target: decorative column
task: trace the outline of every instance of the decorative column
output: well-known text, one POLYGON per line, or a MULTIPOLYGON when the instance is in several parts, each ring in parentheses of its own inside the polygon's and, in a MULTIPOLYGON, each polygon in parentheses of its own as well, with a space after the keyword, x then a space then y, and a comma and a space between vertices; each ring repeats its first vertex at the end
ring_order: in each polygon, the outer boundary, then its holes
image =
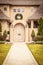
POLYGON ((25 33, 25 42, 28 43, 28 24, 26 24, 25 33))
MULTIPOLYGON (((33 22, 35 21, 31 20, 31 34, 32 32, 34 23, 33 25, 33 22)), ((32 42, 32 37, 30 39, 32 42)))
POLYGON ((10 42, 12 42, 13 44, 14 40, 14 25, 12 24, 10 28, 10 42))
POLYGON ((31 29, 33 29, 33 20, 31 20, 31 29))

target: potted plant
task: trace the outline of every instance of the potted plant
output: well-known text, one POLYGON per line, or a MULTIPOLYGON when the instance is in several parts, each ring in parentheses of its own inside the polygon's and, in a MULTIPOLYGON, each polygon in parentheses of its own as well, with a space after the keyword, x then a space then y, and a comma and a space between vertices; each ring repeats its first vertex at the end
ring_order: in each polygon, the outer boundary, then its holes
POLYGON ((35 35, 35 33, 33 29, 31 34, 32 38, 33 42, 34 41, 35 35))
POLYGON ((5 30, 3 34, 3 39, 5 42, 7 35, 7 31, 5 30))
POLYGON ((1 22, 0 25, 0 34, 1 36, 2 29, 1 22))

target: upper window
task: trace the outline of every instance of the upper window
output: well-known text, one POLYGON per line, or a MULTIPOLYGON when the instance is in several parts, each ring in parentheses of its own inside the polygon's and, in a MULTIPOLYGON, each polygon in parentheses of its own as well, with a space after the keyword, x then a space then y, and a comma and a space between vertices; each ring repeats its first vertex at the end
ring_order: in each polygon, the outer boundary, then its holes
POLYGON ((34 21, 34 23, 33 27, 36 28, 38 27, 38 21, 34 21))
POLYGON ((24 9, 18 9, 18 12, 24 12, 24 9))
POLYGON ((7 11, 7 7, 4 7, 4 11, 7 11))
POLYGON ((16 12, 16 9, 14 9, 14 12, 16 12))
POLYGON ((21 9, 21 12, 24 12, 24 9, 21 9))
POLYGON ((24 9, 14 9, 14 12, 24 12, 24 9))
POLYGON ((20 12, 20 9, 18 9, 18 12, 20 12))

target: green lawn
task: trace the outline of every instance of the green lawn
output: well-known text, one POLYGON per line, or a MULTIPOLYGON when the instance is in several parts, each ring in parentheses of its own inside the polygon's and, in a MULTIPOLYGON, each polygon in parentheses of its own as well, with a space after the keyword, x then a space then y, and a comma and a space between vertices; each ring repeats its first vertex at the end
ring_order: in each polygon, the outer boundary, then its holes
POLYGON ((0 65, 2 65, 3 62, 11 46, 11 44, 0 44, 0 65))
POLYGON ((27 44, 28 47, 31 51, 33 55, 37 61, 39 65, 43 65, 43 44, 27 44))

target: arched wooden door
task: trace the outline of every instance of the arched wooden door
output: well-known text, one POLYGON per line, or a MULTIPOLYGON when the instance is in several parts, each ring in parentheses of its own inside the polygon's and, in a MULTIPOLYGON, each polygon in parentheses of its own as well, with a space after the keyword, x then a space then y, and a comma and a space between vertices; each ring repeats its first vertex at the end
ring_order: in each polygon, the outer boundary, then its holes
POLYGON ((25 29, 23 25, 21 24, 16 24, 14 28, 14 42, 24 42, 25 40, 25 29))

